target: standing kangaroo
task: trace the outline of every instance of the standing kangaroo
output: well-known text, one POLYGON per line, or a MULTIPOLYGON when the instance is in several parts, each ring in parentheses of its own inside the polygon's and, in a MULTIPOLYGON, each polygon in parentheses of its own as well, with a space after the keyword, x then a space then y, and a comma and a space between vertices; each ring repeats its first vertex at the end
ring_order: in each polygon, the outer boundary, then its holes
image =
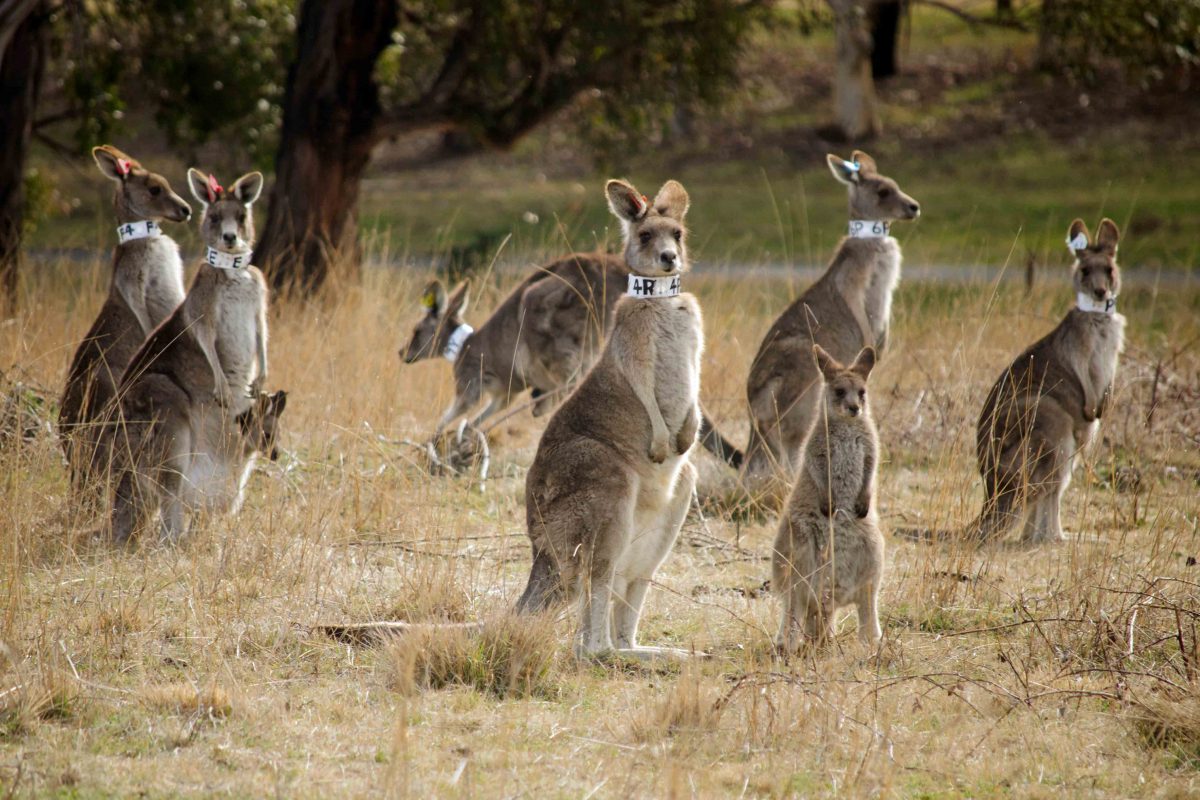
MULTIPOLYGON (((696 476, 688 456, 695 442, 700 418, 698 402, 703 333, 699 304, 691 294, 680 294, 680 276, 689 270, 684 222, 690 200, 681 184, 668 180, 651 203, 627 182, 612 180, 605 185, 609 207, 622 223, 625 262, 629 270, 626 295, 617 303, 612 331, 598 360, 573 393, 554 413, 542 436, 526 482, 526 517, 534 557, 528 582, 515 608, 518 614, 533 614, 574 598, 581 599, 581 623, 574 652, 583 659, 614 653, 645 660, 680 658, 689 654, 681 649, 637 646, 637 629, 650 581, 672 548, 689 507, 696 476)), ((424 625, 397 621, 321 626, 324 632, 342 639, 359 640, 424 628, 479 629, 479 622, 424 625)))
POLYGON ((101 172, 115 183, 114 202, 118 226, 109 296, 72 358, 58 416, 58 426, 75 489, 81 489, 106 469, 104 418, 124 370, 148 334, 180 305, 184 297, 182 264, 177 243, 162 232, 162 220, 181 222, 191 217, 191 207, 173 191, 165 177, 145 170, 141 164, 116 148, 106 145, 94 148, 92 154, 101 172))
POLYGON ((867 380, 876 360, 874 348, 864 348, 849 367, 842 366, 818 345, 813 345, 814 358, 824 381, 822 413, 816 415, 775 542, 772 583, 785 604, 776 648, 784 656, 796 653, 802 622, 807 640, 817 646, 832 637, 836 608, 853 603, 857 606, 860 640, 872 644, 881 638, 876 604, 884 570, 884 540, 878 526, 874 487, 879 448, 878 435, 867 404, 867 380))
POLYGON ((1021 354, 996 381, 988 395, 979 418, 976 440, 978 464, 985 495, 982 511, 971 532, 983 540, 1008 530, 1024 512, 1023 540, 1036 543, 1062 540, 1061 499, 1069 484, 1077 455, 1092 441, 1107 406, 1124 340, 1125 318, 1116 312, 1116 298, 1120 290, 1120 271, 1116 261, 1119 238, 1118 227, 1108 218, 1101 221, 1094 243, 1082 219, 1073 221, 1068 232, 1068 246, 1074 257, 1072 275, 1077 302, 1056 328, 1021 354))
POLYGON ((642 659, 685 655, 681 650, 638 646, 636 639, 642 607, 653 576, 673 547, 691 500, 696 475, 688 454, 695 442, 700 418, 698 400, 703 333, 700 307, 693 296, 679 293, 680 276, 689 270, 684 225, 689 197, 681 184, 668 180, 651 203, 628 183, 613 180, 605 186, 610 208, 623 224, 625 260, 630 269, 628 295, 617 304, 614 326, 600 359, 548 423, 526 482, 527 526, 534 554, 529 582, 516 608, 525 613, 545 608, 558 599, 581 598, 581 626, 575 650, 582 656, 595 657, 612 651, 642 659))
POLYGON ((440 281, 432 281, 421 294, 421 305, 424 312, 401 356, 407 364, 441 355, 453 364, 456 397, 439 422, 439 432, 487 398, 489 403, 475 419, 474 424, 507 407, 516 395, 529 388, 537 401, 532 415, 542 416, 594 361, 613 322, 613 310, 625 287, 628 269, 620 257, 600 253, 571 255, 535 271, 513 290, 476 332, 463 319, 470 298, 467 283, 459 284, 448 296, 440 281))
POLYGON ((702 441, 707 449, 742 471, 743 484, 750 492, 779 498, 792 473, 802 445, 817 413, 819 394, 818 373, 810 355, 815 342, 837 359, 848 360, 867 345, 881 352, 886 348, 893 294, 901 274, 900 244, 889 235, 891 221, 916 219, 920 213, 920 204, 899 189, 895 181, 880 174, 872 157, 856 150, 849 161, 831 154, 826 157, 831 173, 848 188, 850 222, 848 235, 841 240, 826 272, 779 316, 767 333, 750 368, 747 386, 750 427, 749 442, 744 455, 720 436, 709 420, 704 420, 702 441))
POLYGON ((142 345, 121 379, 121 427, 115 442, 118 469, 111 521, 114 538, 123 542, 161 507, 163 538, 175 540, 182 531, 184 506, 194 507, 194 497, 215 492, 214 481, 227 479, 236 471, 226 470, 214 474, 206 465, 213 461, 222 462, 223 442, 234 428, 236 418, 246 413, 259 398, 267 367, 266 284, 260 271, 250 263, 254 233, 252 207, 264 184, 260 172, 246 174, 225 191, 215 180, 193 169, 188 172, 192 192, 205 207, 200 229, 208 252, 183 303, 142 345))

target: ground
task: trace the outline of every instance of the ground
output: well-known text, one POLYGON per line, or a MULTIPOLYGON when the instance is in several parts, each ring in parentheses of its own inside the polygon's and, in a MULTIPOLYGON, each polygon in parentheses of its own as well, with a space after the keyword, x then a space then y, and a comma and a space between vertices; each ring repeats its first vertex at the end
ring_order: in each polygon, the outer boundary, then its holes
MULTIPOLYGON (((1064 511, 1071 542, 1044 548, 918 543, 890 536, 881 611, 885 639, 877 654, 859 648, 849 616, 830 650, 785 665, 769 655, 779 604, 764 588, 775 519, 692 513, 648 603, 642 639, 709 652, 713 658, 666 671, 576 663, 568 646, 574 615, 522 624, 504 618, 529 569, 521 495, 541 422, 519 412, 492 431, 493 476, 482 490, 468 480, 430 477, 404 438, 422 439, 450 396, 445 362, 403 366, 395 353, 414 317, 418 274, 380 270, 335 302, 280 306, 272 315, 272 385, 289 389, 283 456, 254 475, 241 516, 204 522, 177 548, 146 541, 127 551, 89 538, 92 519, 71 504, 56 441, 45 431, 0 446, 0 525, 7 532, 0 557, 0 780, 20 793, 65 796, 150 795, 647 796, 1193 796, 1200 787, 1195 621, 1200 612, 1197 388, 1200 293, 1131 289, 1121 298, 1130 338, 1102 438, 1078 471, 1064 511), (342 644, 313 630, 322 623, 377 619, 486 620, 484 633, 417 636, 381 648, 342 644)), ((916 523, 951 529, 975 514, 980 494, 971 456, 974 419, 987 387, 1015 351, 1051 326, 1071 302, 1067 280, 1054 275, 1027 298, 1018 284, 904 285, 896 301, 893 346, 872 379, 873 405, 884 442, 879 501, 888 531, 916 523)), ((756 280, 698 276, 690 282, 706 313, 705 399, 733 440, 745 440, 739 397, 749 354, 792 292, 788 280, 764 274, 756 280)), ((30 386, 57 387, 74 343, 97 308, 106 265, 91 265, 83 289, 61 290, 78 264, 60 264, 31 286, 41 301, 0 330, 0 359, 30 386)), ((718 494, 729 476, 700 454, 703 491, 718 494)), ((477 299, 477 321, 514 277, 505 273, 477 299)))

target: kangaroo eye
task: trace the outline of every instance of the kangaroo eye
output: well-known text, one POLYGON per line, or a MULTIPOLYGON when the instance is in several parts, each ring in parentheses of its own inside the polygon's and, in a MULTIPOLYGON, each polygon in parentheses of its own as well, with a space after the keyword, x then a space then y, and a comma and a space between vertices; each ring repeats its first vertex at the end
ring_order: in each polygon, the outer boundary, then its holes
POLYGON ((866 392, 862 389, 861 388, 858 392, 858 396, 860 399, 865 399, 866 392))
POLYGON ((835 394, 837 399, 844 399, 845 395, 845 390, 841 388, 837 388, 835 394))
POLYGON ((891 188, 883 188, 878 191, 878 197, 881 199, 886 199, 891 196, 892 192, 891 188))
POLYGON ((1085 279, 1089 277, 1090 272, 1089 268, 1083 267, 1085 268, 1081 268, 1081 277, 1085 279))
POLYGON ((238 223, 241 224, 245 223, 246 216, 245 212, 239 212, 237 216, 238 223))
POLYGON ((676 242, 682 241, 681 240, 682 231, 676 230, 673 235, 676 242))
POLYGON ((642 245, 648 245, 650 242, 652 237, 649 232, 642 232, 639 236, 640 241, 642 245))
POLYGON ((151 196, 158 197, 161 193, 161 189, 158 185, 154 185, 149 188, 149 192, 151 196))

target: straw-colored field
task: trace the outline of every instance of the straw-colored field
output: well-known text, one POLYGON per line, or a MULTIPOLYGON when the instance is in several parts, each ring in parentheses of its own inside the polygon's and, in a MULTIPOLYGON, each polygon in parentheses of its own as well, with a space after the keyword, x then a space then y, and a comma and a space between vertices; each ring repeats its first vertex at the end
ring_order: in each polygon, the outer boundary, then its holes
MULTIPOLYGON (((647 604, 642 640, 708 651, 713 658, 668 673, 576 663, 568 645, 575 615, 526 623, 504 618, 529 568, 521 493, 542 423, 519 413, 492 431, 493 476, 485 488, 425 474, 404 439, 422 440, 451 396, 445 362, 403 366, 395 353, 414 321, 421 275, 374 271, 337 301, 277 307, 271 316, 271 385, 289 389, 282 457, 255 475, 241 516, 207 522, 176 548, 145 542, 127 551, 88 538, 94 522, 72 507, 57 443, 48 430, 26 442, 7 436, 0 445, 0 782, 19 796, 306 796, 647 797, 656 796, 1193 797, 1200 793, 1200 660, 1196 624, 1200 611, 1200 293, 1195 288, 1125 292, 1128 342, 1102 439, 1076 475, 1063 515, 1071 543, 1043 549, 917 544, 888 536, 888 571, 880 606, 885 638, 877 654, 859 649, 849 616, 828 652, 788 665, 769 656, 778 603, 763 589, 775 520, 691 516, 647 604), (340 644, 310 630, 319 622, 377 619, 489 619, 483 635, 427 637, 373 650, 340 644)), ((874 412, 884 441, 879 501, 887 525, 961 525, 979 509, 972 441, 977 410, 991 381, 1021 347, 1051 327, 1070 302, 1064 251, 1061 272, 1045 275, 1031 298, 1014 286, 903 286, 897 297, 891 349, 872 379, 874 412)), ((757 340, 805 281, 741 274, 690 280, 706 312, 705 403, 734 441, 745 441, 742 386, 757 340)), ((84 282, 66 278, 84 268, 65 265, 30 276, 24 313, 0 327, 0 364, 7 377, 57 394, 73 347, 100 304, 108 265, 95 265, 84 282)), ((729 476, 703 453, 702 490, 718 491, 729 476)), ((470 321, 481 321, 501 290, 493 285, 474 298, 470 321)))

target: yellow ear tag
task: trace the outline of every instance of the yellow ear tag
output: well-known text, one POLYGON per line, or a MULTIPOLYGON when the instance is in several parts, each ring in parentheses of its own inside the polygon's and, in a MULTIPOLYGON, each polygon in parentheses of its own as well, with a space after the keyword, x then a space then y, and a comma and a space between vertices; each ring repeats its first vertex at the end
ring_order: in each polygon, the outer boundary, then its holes
POLYGON ((421 298, 421 306, 428 310, 433 310, 436 306, 436 295, 430 291, 421 298))

